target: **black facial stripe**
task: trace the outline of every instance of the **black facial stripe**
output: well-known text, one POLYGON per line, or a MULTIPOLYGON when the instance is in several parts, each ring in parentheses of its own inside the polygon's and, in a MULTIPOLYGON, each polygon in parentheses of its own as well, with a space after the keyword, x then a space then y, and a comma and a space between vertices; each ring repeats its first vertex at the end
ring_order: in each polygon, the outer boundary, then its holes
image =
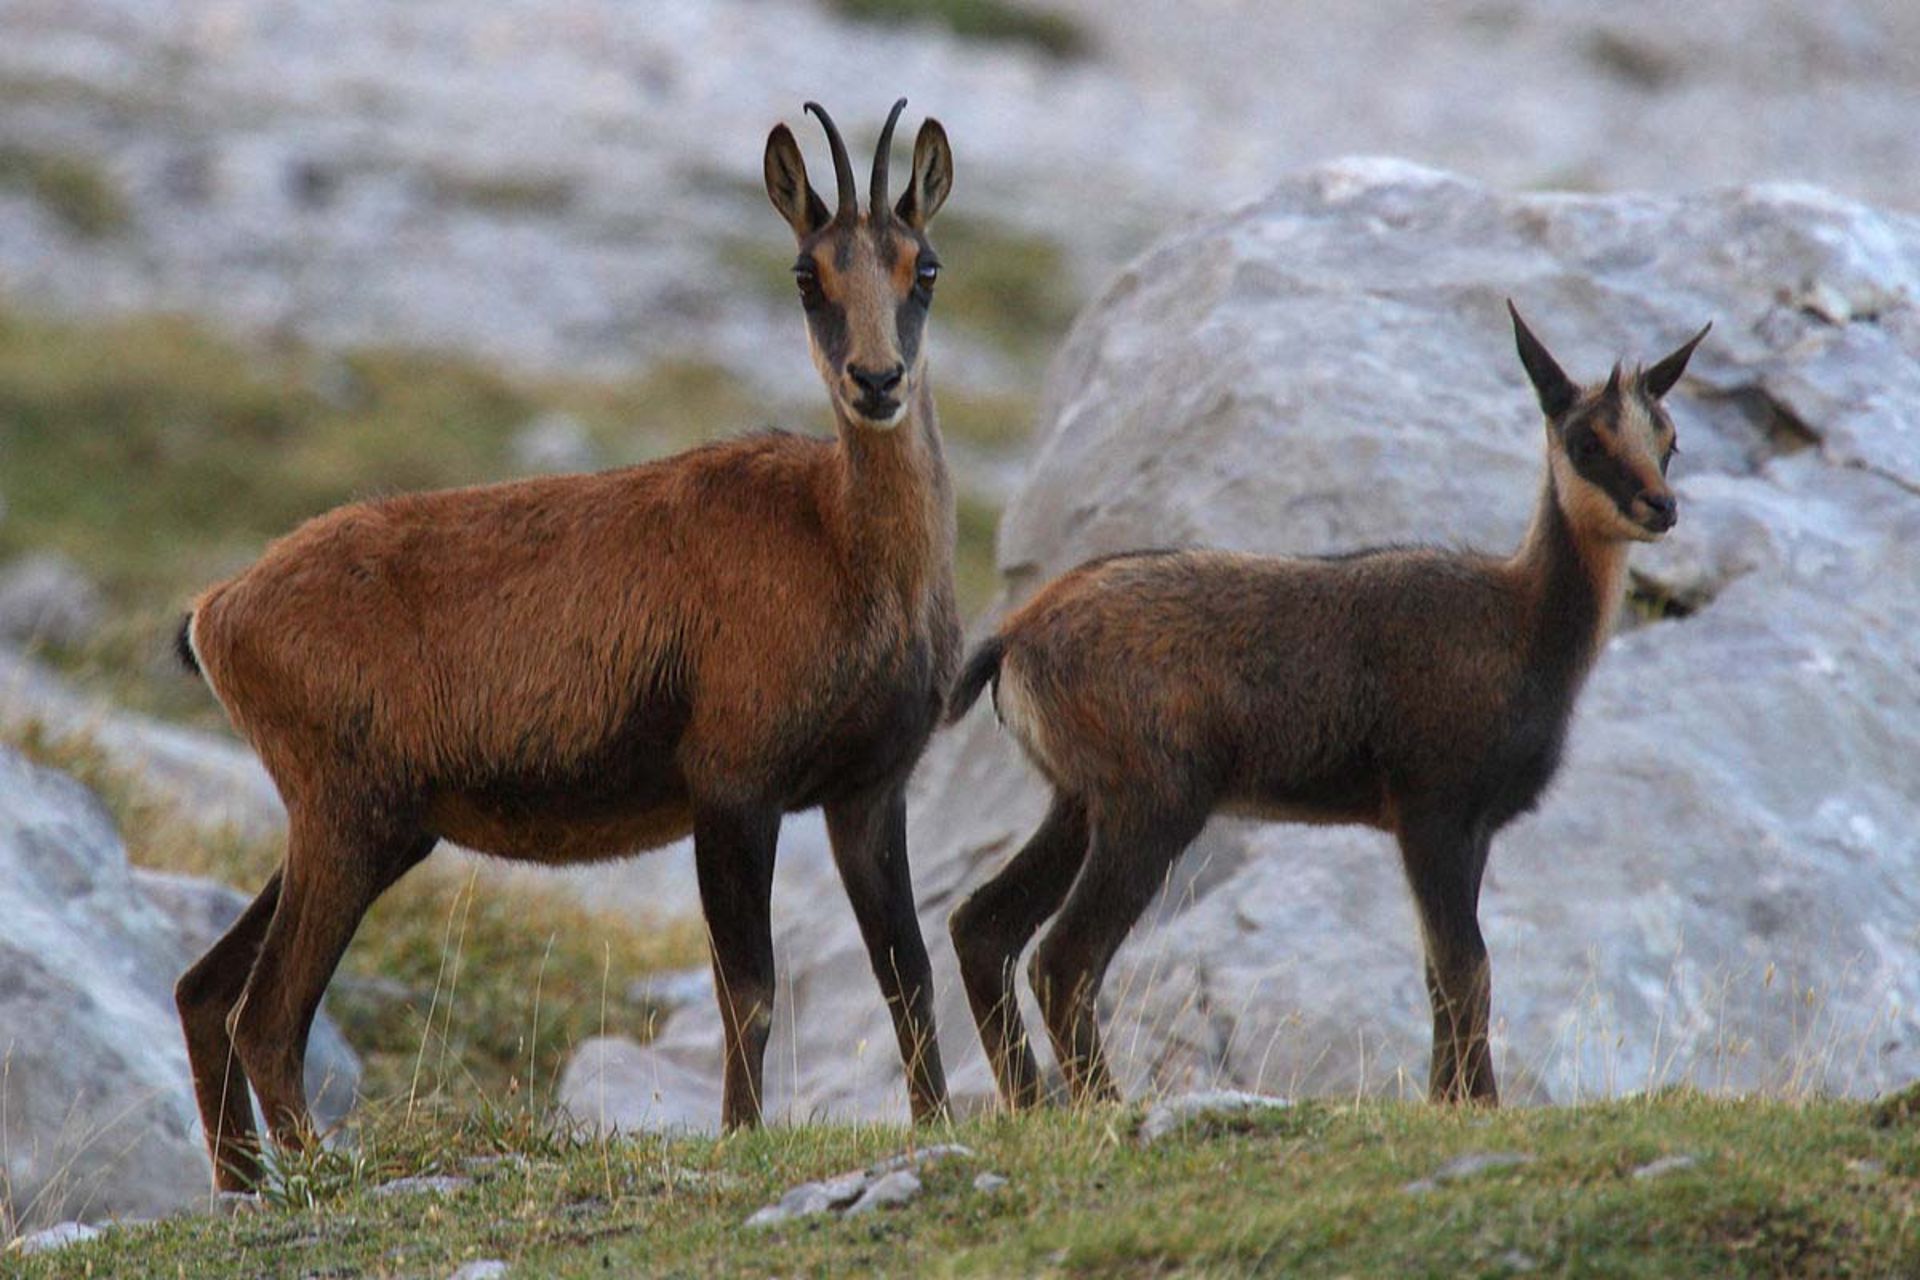
POLYGON ((917 288, 896 309, 896 332, 902 361, 909 370, 915 365, 928 313, 928 305, 917 288))
POLYGON ((827 301, 806 311, 807 321, 814 340, 829 368, 839 369, 845 360, 850 341, 845 308, 839 303, 827 301))
POLYGON ((1622 512, 1626 512, 1644 487, 1634 469, 1622 462, 1595 433, 1590 423, 1576 420, 1566 430, 1565 439, 1568 456, 1577 475, 1605 493, 1622 512), (1589 450, 1583 446, 1589 440, 1599 447, 1589 450))

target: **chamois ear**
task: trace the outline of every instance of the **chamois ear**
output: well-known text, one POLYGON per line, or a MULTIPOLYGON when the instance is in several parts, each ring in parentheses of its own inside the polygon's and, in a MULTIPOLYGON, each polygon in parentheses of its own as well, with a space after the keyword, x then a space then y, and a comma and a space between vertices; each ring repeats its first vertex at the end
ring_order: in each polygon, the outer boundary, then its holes
POLYGON ((1645 390, 1655 401, 1664 398, 1678 382, 1683 373, 1696 346, 1704 339, 1712 327, 1710 320, 1700 331, 1680 347, 1645 372, 1640 383, 1645 390))
POLYGON ((912 177, 895 208, 895 214, 904 223, 917 231, 923 230, 944 203, 952 188, 953 164, 950 146, 943 127, 937 120, 929 118, 921 125, 914 148, 912 177))
POLYGON ((1573 405, 1578 397, 1578 388, 1567 376, 1544 346, 1534 335, 1522 319, 1510 298, 1507 305, 1512 320, 1519 356, 1535 389, 1541 409, 1550 418, 1557 418, 1573 405))
POLYGON ((832 215, 808 181, 805 164, 796 140, 788 127, 783 123, 776 126, 769 135, 764 156, 764 174, 766 189, 773 205, 793 229, 798 238, 804 239, 826 225, 832 215))

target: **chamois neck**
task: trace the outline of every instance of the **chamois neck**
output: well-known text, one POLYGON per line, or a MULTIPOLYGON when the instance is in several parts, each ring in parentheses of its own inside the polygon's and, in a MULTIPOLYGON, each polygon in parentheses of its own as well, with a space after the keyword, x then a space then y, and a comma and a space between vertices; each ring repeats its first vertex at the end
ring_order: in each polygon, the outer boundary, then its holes
POLYGON ((1529 529, 1510 565, 1528 605, 1529 631, 1528 667, 1544 678, 1581 682, 1610 633, 1624 597, 1628 543, 1582 531, 1565 509, 1550 467, 1529 529))
POLYGON ((838 531, 851 568, 866 584, 891 586, 907 597, 922 594, 937 574, 947 572, 952 550, 953 502, 930 389, 923 377, 900 422, 885 432, 859 426, 843 419, 836 424, 840 445, 839 500, 833 505, 838 531))

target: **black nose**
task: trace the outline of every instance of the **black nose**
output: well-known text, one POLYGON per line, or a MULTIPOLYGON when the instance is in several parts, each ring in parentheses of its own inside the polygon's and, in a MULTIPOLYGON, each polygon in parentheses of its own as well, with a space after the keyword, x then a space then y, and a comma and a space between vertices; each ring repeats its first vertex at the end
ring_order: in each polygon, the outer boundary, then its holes
POLYGON ((1672 528, 1677 520, 1677 500, 1672 494, 1657 494, 1650 491, 1644 491, 1639 495, 1639 500, 1648 508, 1651 514, 1648 525, 1663 531, 1672 528))
POLYGON ((896 363, 884 370, 871 370, 852 365, 848 365, 848 375, 870 397, 876 399, 887 397, 898 388, 904 375, 904 365, 896 363))

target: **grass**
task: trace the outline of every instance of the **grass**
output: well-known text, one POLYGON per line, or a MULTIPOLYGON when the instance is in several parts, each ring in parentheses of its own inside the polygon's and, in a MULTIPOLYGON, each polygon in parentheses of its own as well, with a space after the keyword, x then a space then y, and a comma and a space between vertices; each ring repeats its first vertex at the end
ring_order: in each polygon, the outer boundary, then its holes
MULTIPOLYGON (((100 583, 112 606, 111 620, 82 652, 49 654, 55 662, 126 705, 215 728, 220 713, 198 687, 172 673, 165 655, 180 610, 197 590, 248 563, 271 538, 342 502, 388 492, 479 483, 515 475, 510 446, 518 429, 544 412, 560 410, 579 418, 609 465, 646 460, 707 440, 769 425, 824 430, 824 410, 810 404, 770 407, 723 370, 696 363, 666 363, 625 382, 511 379, 472 361, 424 352, 371 350, 328 355, 303 349, 248 349, 177 317, 148 317, 104 324, 69 324, 0 311, 0 499, 0 559, 35 548, 62 550, 100 583)), ((959 432, 977 432, 987 448, 1010 449, 1030 418, 1023 399, 942 397, 959 432)), ((973 499, 961 552, 970 608, 990 593, 993 551, 990 506, 973 499)))
POLYGON ((99 239, 121 232, 130 224, 131 216, 125 196, 111 177, 96 163, 84 157, 13 146, 0 146, 0 188, 28 193, 64 228, 82 238, 99 239))
MULTIPOLYGON (((705 935, 697 921, 653 921, 591 910, 558 890, 548 894, 499 893, 441 855, 394 887, 371 910, 342 964, 327 1006, 364 1062, 362 1089, 371 1099, 464 1109, 485 1103, 536 1112, 548 1101, 560 1067, 575 1044, 602 1032, 651 1039, 659 1011, 623 998, 629 984, 646 974, 701 965, 706 960, 705 935)), ((114 769, 82 734, 56 734, 30 724, 11 735, 13 745, 38 762, 71 773, 96 791, 114 815, 134 865, 213 878, 252 893, 265 881, 284 853, 280 840, 250 840, 198 827, 136 780, 114 769)))
POLYGON ((549 1132, 510 1133, 487 1117, 374 1123, 356 1155, 335 1154, 257 1212, 173 1220, 16 1264, 19 1276, 147 1274, 225 1277, 269 1273, 385 1276, 447 1274, 466 1260, 501 1258, 522 1275, 1201 1275, 1662 1276, 1910 1276, 1920 1269, 1920 1139, 1913 1128, 1874 1128, 1866 1106, 1827 1101, 1727 1101, 1680 1093, 1591 1106, 1484 1114, 1393 1103, 1307 1103, 1262 1118, 1188 1130, 1145 1148, 1133 1136, 1141 1111, 1128 1106, 969 1121, 948 1134, 834 1126, 780 1128, 719 1139, 583 1140, 549 1132), (928 1167, 917 1203, 860 1219, 812 1218, 749 1232, 743 1219, 796 1183, 860 1167, 920 1142, 957 1139, 976 1154, 928 1167), (445 1198, 374 1197, 371 1187, 399 1173, 468 1172, 475 1181, 445 1198), (1414 1192, 1405 1188, 1465 1152, 1521 1152, 1532 1161, 1414 1192), (1648 1179, 1633 1172, 1666 1155, 1691 1156, 1694 1164, 1648 1179), (972 1179, 989 1169, 1010 1179, 1001 1191, 975 1191, 972 1179))
POLYGON ((1084 56, 1092 50, 1088 33, 1069 16, 1006 0, 831 0, 832 8, 854 20, 891 24, 932 24, 942 26, 963 37, 1020 43, 1061 59, 1084 56))

